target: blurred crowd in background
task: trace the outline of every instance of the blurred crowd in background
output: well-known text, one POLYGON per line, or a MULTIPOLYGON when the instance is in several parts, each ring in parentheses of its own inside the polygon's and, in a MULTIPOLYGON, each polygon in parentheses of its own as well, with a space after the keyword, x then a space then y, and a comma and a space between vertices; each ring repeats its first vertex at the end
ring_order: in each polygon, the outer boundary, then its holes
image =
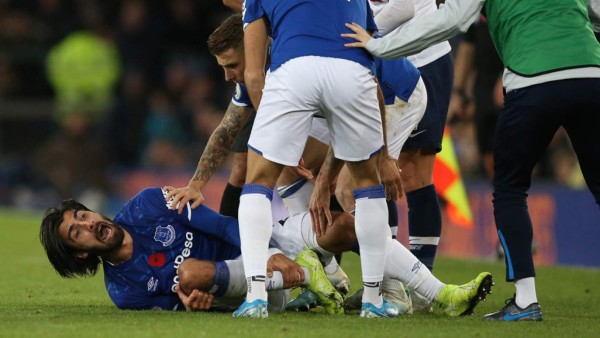
MULTIPOLYGON (((93 209, 100 209, 112 199, 126 199, 123 179, 129 172, 150 172, 165 176, 177 173, 190 178, 212 130, 220 123, 234 86, 224 81, 222 71, 205 48, 208 35, 231 12, 218 0, 0 0, 0 205, 44 207, 68 196, 78 198, 93 209)), ((502 69, 482 18, 463 36, 452 41, 455 58, 456 76, 449 117, 449 125, 464 180, 489 180, 493 169, 490 153, 494 126, 502 101, 501 73, 502 69)), ((536 172, 537 177, 578 188, 584 184, 574 155, 562 129, 536 172)))

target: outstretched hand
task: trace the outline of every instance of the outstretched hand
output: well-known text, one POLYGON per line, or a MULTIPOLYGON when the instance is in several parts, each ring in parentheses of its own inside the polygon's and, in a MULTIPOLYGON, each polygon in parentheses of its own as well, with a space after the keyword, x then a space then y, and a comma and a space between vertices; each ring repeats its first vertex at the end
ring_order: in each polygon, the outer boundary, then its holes
POLYGON ((353 42, 344 44, 345 47, 352 47, 365 48, 367 44, 373 37, 363 28, 359 25, 353 22, 352 24, 346 23, 345 26, 354 32, 352 33, 344 33, 340 35, 343 37, 349 38, 357 40, 357 42, 353 42))

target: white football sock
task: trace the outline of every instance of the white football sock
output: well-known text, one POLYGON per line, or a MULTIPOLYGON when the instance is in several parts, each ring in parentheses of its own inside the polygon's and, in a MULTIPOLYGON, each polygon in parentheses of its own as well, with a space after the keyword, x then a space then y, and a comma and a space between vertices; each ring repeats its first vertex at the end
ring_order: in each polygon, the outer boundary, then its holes
POLYGON ((324 265, 324 269, 325 273, 329 275, 337 272, 339 268, 339 265, 335 257, 336 256, 331 256, 328 263, 327 261, 324 265))
POLYGON ((243 193, 240 198, 240 204, 238 214, 242 256, 248 288, 246 301, 251 302, 257 299, 267 300, 267 295, 265 287, 267 261, 269 256, 268 251, 269 240, 272 232, 272 220, 271 201, 265 194, 259 193, 243 193))
MULTIPOLYGON (((267 277, 266 284, 266 290, 268 291, 279 290, 284 289, 284 279, 282 273, 279 271, 273 271, 272 277, 267 277)), ((304 272, 304 279, 300 285, 307 285, 310 280, 310 274, 307 268, 301 267, 304 272)))
MULTIPOLYGON (((247 284, 244 272, 243 262, 240 260, 229 260, 224 262, 227 264, 229 271, 229 282, 227 290, 223 296, 232 298, 241 297, 245 295, 247 291, 247 284)), ((265 284, 266 291, 279 290, 284 289, 284 281, 282 273, 279 271, 273 271, 272 277, 267 277, 265 284)), ((305 278, 301 285, 307 285, 310 279, 310 275, 306 267, 301 267, 304 271, 305 278)))
POLYGON ((244 271, 243 261, 239 259, 235 260, 231 260, 223 261, 226 263, 229 270, 229 282, 226 293, 225 292, 224 297, 243 297, 247 292, 247 288, 246 279, 244 271))
POLYGON ((440 281, 406 248, 402 244, 396 240, 388 239, 386 263, 385 268, 386 277, 392 277, 401 281, 412 290, 416 291, 432 302, 445 284, 440 281))
POLYGON ((387 240, 389 233, 387 205, 384 198, 356 198, 355 226, 356 234, 360 247, 360 255, 364 288, 363 299, 363 303, 367 302, 372 304, 377 307, 381 307, 382 299, 380 291, 380 285, 383 278, 385 264, 387 240))
POLYGON ((536 294, 535 281, 535 277, 530 277, 521 279, 515 281, 516 294, 515 301, 518 306, 523 309, 533 303, 537 303, 538 302, 536 294))

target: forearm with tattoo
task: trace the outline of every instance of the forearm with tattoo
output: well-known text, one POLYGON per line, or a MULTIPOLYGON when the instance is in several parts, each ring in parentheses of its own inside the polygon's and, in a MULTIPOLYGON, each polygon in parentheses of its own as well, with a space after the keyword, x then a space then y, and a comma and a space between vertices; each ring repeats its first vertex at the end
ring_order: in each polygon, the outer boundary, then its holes
POLYGON ((327 154, 324 162, 319 173, 320 179, 325 179, 329 182, 334 182, 339 173, 344 165, 344 161, 339 159, 335 158, 332 147, 330 147, 327 154))
POLYGON ((215 172, 223 163, 231 151, 231 148, 238 133, 248 120, 254 109, 250 107, 242 107, 230 104, 221 123, 213 132, 204 150, 198 163, 197 168, 189 184, 195 186, 201 190, 215 172))

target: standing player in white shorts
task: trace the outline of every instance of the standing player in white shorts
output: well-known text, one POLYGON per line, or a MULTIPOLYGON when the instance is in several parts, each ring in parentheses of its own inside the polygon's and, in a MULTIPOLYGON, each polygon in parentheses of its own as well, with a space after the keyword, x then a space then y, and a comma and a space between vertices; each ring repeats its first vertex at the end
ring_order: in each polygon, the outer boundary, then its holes
POLYGON ((344 50, 343 28, 339 24, 348 21, 355 22, 371 30, 376 29, 366 2, 338 0, 325 2, 316 0, 303 1, 247 0, 244 7, 246 65, 245 78, 251 99, 258 110, 249 145, 247 182, 243 189, 239 209, 241 245, 248 287, 246 302, 235 312, 233 316, 262 317, 267 316, 265 282, 268 243, 271 233, 271 206, 272 190, 284 165, 296 166, 300 160, 315 113, 326 117, 331 134, 331 144, 336 157, 346 162, 354 179, 356 203, 356 233, 361 246, 361 262, 365 289, 361 316, 397 316, 397 308, 385 302, 380 293, 385 257, 387 229, 387 210, 384 190, 379 178, 378 167, 379 153, 383 148, 383 130, 376 92, 376 84, 371 71, 373 60, 365 51, 348 49, 344 50), (269 72, 265 79, 264 70, 268 33, 273 37, 269 72))
MULTIPOLYGON (((417 54, 407 57, 419 69, 427 90, 428 98, 427 108, 421 121, 408 138, 402 150, 400 161, 402 172, 402 183, 408 207, 409 241, 411 251, 432 271, 442 227, 441 211, 433 179, 433 170, 436 154, 441 151, 441 145, 453 83, 453 64, 450 45, 446 40, 435 44, 417 54)), ((415 19, 429 15, 437 10, 436 0, 370 0, 369 4, 376 15, 375 20, 379 30, 379 34, 383 36, 415 19)), ((425 304, 423 308, 431 307, 425 304)))

